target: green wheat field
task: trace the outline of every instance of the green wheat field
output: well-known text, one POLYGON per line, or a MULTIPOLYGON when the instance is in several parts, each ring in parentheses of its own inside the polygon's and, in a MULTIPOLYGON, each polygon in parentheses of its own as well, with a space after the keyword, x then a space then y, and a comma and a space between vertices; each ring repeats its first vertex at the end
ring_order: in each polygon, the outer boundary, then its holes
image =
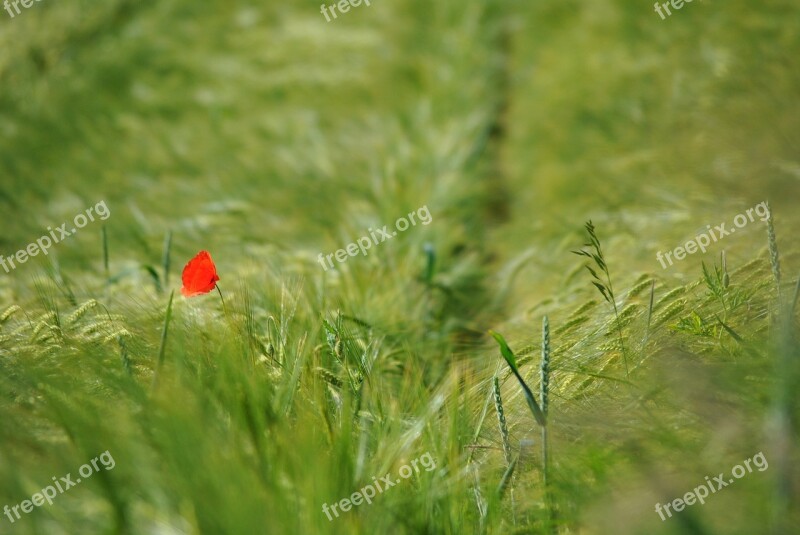
POLYGON ((800 4, 795 0, 685 2, 662 20, 650 1, 371 0, 327 20, 318 2, 71 0, 25 0, 0 11, 0 509, 0 534, 392 534, 779 535, 800 533, 800 4), (183 267, 202 250, 210 253, 220 280, 212 291, 188 298, 181 295, 183 267), (362 253, 353 244, 411 214, 417 221, 362 253))

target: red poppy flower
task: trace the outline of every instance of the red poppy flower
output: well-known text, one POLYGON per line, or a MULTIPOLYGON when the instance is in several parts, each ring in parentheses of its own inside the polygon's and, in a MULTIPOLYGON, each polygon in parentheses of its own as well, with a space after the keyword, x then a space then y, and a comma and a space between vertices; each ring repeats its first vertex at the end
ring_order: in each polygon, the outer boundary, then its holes
POLYGON ((203 250, 187 263, 182 272, 182 278, 183 286, 180 292, 186 297, 191 297, 207 293, 211 291, 216 287, 216 283, 219 279, 216 272, 216 268, 208 252, 203 250))

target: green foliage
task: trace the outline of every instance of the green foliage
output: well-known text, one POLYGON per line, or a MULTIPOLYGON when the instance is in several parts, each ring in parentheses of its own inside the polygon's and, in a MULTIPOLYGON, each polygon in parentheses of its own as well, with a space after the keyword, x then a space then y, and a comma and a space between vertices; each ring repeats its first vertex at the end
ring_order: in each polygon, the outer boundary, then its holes
POLYGON ((650 8, 619 0, 548 2, 397 0, 353 9, 327 24, 317 4, 161 1, 41 2, 2 23, 0 46, 0 204, 6 217, 0 242, 4 260, 102 198, 112 213, 0 277, 0 498, 11 507, 108 449, 117 463, 0 531, 16 534, 273 533, 663 533, 680 531, 687 512, 713 534, 788 532, 799 523, 793 486, 798 382, 795 301, 776 306, 775 283, 798 271, 797 210, 798 61, 797 2, 691 4, 664 22, 650 8), (652 254, 682 244, 710 222, 728 221, 750 200, 773 198, 766 245, 756 222, 663 271, 652 254), (652 501, 664 503, 763 448, 771 466, 661 523, 652 501), (434 218, 326 270, 316 260, 424 205, 434 218), (226 294, 175 300, 183 264, 202 248, 212 251, 226 294), (427 452, 437 464, 329 521, 322 510, 427 452), (589 215, 615 222, 601 242, 592 224, 585 251, 593 293, 582 292, 574 257, 563 254, 575 239, 571 223, 589 215), (510 364, 484 343, 488 324, 515 342, 510 364), (494 379, 507 364, 517 378, 496 391, 494 379), (632 371, 629 382, 618 378, 622 343, 632 371), (593 292, 618 308, 611 323, 593 292), (724 245, 727 254, 719 269, 708 261, 724 245), (500 408, 505 426, 489 423, 500 408), (529 400, 540 401, 540 424, 529 400))
POLYGON ((169 327, 172 317, 174 291, 170 293, 163 324, 157 359, 157 366, 153 378, 153 390, 158 386, 158 375, 163 367, 166 353, 166 347, 168 336, 169 327))
POLYGON ((589 237, 589 242, 583 245, 591 249, 588 251, 584 250, 572 251, 575 255, 584 256, 593 260, 596 266, 605 277, 601 278, 595 269, 588 264, 584 265, 592 277, 592 283, 598 290, 607 302, 613 305, 612 306, 616 321, 616 325, 619 337, 619 341, 624 363, 626 376, 629 376, 628 362, 622 332, 622 325, 612 284, 609 270, 598 238, 593 224, 591 220, 585 222, 585 228, 589 237))
POLYGON ((523 391, 524 396, 530 410, 538 424, 544 427, 546 423, 545 417, 531 390, 522 377, 517 366, 516 359, 513 352, 504 339, 499 333, 489 331, 500 346, 501 354, 518 381, 523 391))

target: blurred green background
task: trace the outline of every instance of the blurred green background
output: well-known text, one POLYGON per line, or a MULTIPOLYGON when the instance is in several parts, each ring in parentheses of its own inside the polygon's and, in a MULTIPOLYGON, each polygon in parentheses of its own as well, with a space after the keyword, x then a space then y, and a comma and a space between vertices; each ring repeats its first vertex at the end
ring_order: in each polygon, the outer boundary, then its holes
POLYGON ((636 533, 793 533, 799 523, 797 426, 800 409, 795 315, 789 313, 800 266, 797 201, 800 190, 800 8, 794 0, 691 2, 663 21, 647 1, 561 2, 372 0, 327 23, 317 3, 40 1, 13 18, 0 10, 0 203, 5 216, 0 253, 7 257, 102 200, 112 213, 0 278, 0 505, 14 505, 108 449, 117 463, 12 524, 0 515, 0 533, 636 533), (545 314, 552 327, 549 490, 544 493, 538 429, 486 330, 500 331, 519 354, 523 377, 538 388, 539 335, 545 314), (655 258, 767 199, 772 206, 782 277, 776 285, 764 222, 759 220, 665 270, 655 258), (595 223, 614 284, 631 370, 626 379, 613 311, 593 286, 576 251, 586 240, 583 222, 595 223), (761 451, 771 464, 662 523, 653 506, 671 500, 761 451), (437 470, 422 473, 330 522, 321 509, 426 453, 437 459, 437 470), (176 295, 166 337, 167 304, 185 263, 202 248, 212 252, 226 306, 213 294, 188 300, 176 295), (324 272, 316 260, 424 205, 433 219, 324 272), (496 491, 506 469, 491 392, 492 376, 499 376, 512 445, 521 460, 502 498, 496 491), (731 283, 720 290, 703 278, 702 264, 720 267, 724 249, 731 283), (153 387, 161 346, 165 362, 153 387))

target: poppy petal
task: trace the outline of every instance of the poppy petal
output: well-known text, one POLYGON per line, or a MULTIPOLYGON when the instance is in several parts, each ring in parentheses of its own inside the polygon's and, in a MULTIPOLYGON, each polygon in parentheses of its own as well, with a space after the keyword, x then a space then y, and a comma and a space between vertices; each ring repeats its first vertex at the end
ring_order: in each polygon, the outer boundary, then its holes
POLYGON ((210 255, 207 251, 203 250, 187 263, 182 273, 182 278, 183 286, 180 292, 186 297, 190 297, 207 293, 213 290, 216 286, 216 282, 220 280, 216 272, 216 268, 210 255))

